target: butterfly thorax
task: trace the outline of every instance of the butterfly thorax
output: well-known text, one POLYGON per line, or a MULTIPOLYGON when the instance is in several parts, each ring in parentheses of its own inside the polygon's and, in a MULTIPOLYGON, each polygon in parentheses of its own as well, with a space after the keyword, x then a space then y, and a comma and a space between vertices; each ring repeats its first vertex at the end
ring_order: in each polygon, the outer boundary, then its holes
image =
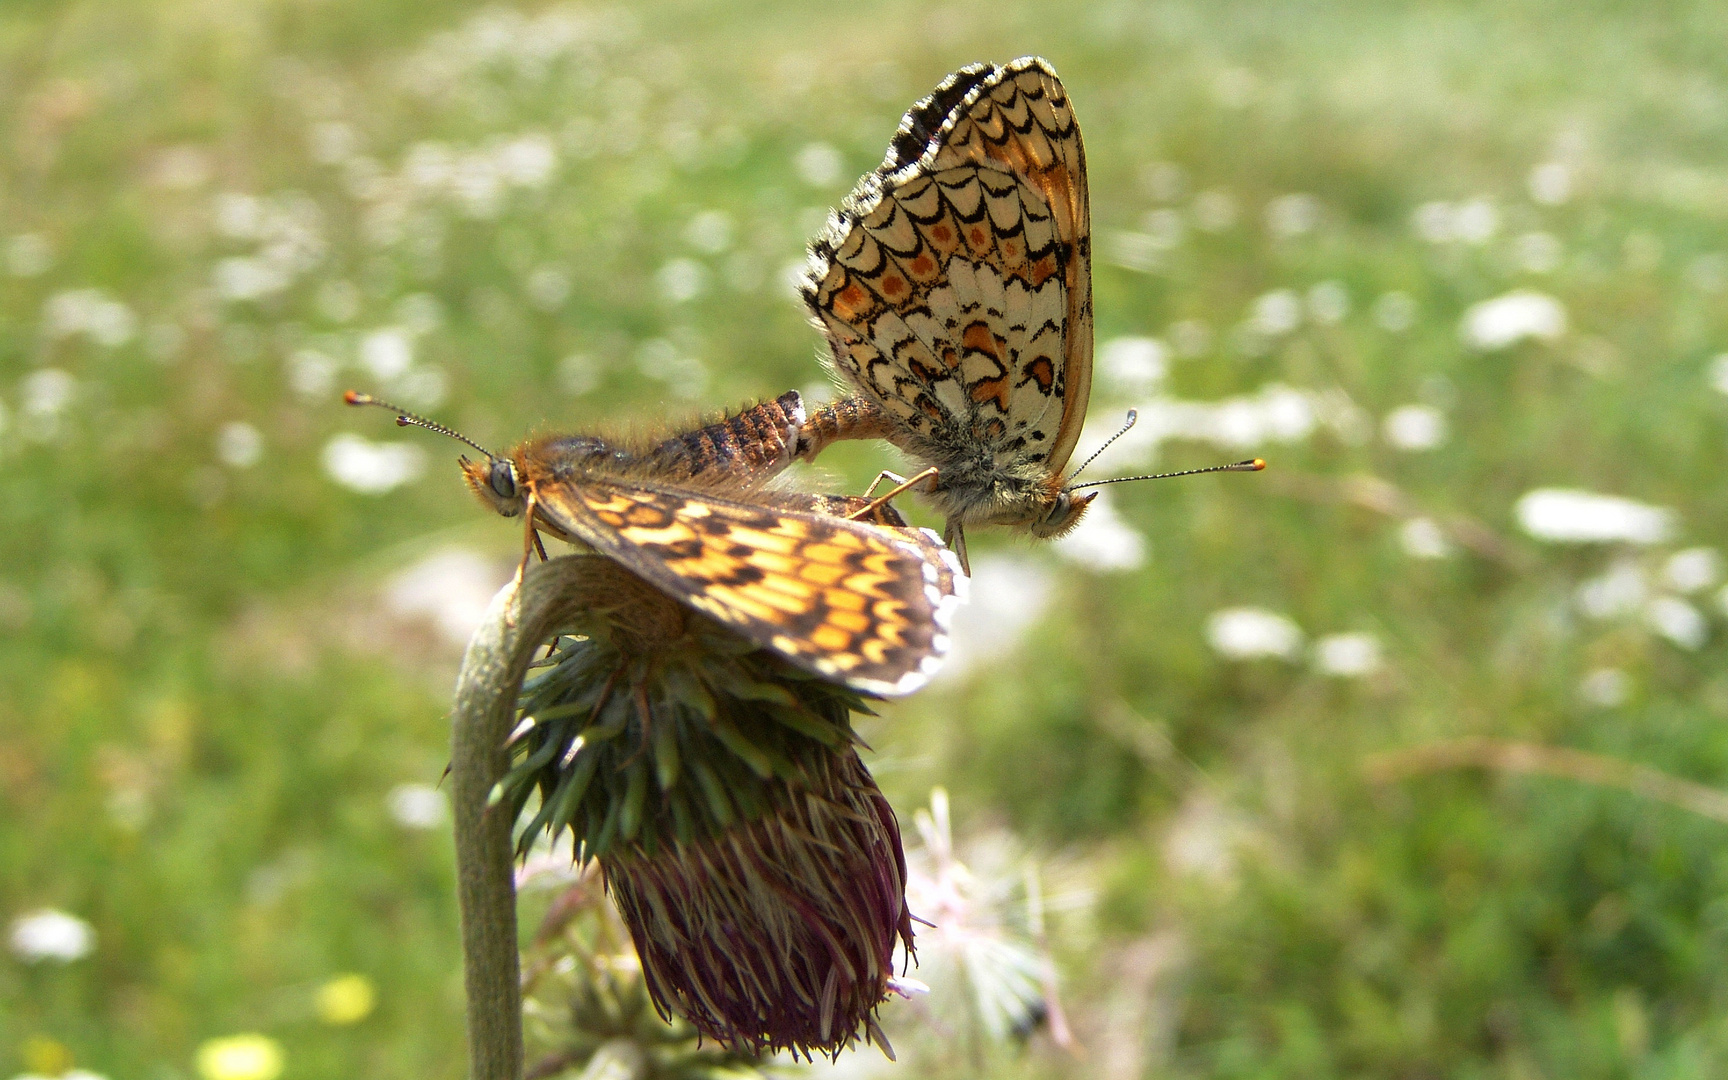
POLYGON ((978 454, 948 457, 949 465, 939 473, 927 495, 950 521, 966 525, 1005 525, 1025 528, 1042 538, 1061 535, 1076 524, 1092 496, 1074 496, 1064 490, 1059 478, 1051 475, 1043 462, 1028 460, 1005 463, 991 455, 978 454))
POLYGON ((566 482, 581 478, 628 478, 652 469, 652 458, 599 437, 583 435, 547 435, 525 441, 507 455, 474 462, 465 457, 460 460, 465 480, 481 502, 505 517, 519 517, 524 513, 535 487, 566 482))

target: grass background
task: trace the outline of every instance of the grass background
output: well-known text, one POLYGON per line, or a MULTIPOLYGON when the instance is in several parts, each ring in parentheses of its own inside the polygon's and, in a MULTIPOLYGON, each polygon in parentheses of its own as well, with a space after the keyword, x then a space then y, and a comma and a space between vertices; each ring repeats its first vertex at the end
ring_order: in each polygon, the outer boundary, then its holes
MULTIPOLYGON (((46 1035, 111 1077, 184 1077, 202 1039, 260 1029, 284 1043, 292 1078, 461 1076, 460 991, 449 845, 441 831, 404 831, 384 810, 388 790, 439 776, 455 650, 380 600, 394 571, 448 542, 507 557, 518 534, 478 513, 432 438, 427 476, 380 498, 334 484, 320 458, 337 433, 400 441, 384 417, 341 410, 335 390, 376 384, 365 335, 405 324, 434 414, 493 446, 536 428, 677 415, 819 383, 814 336, 781 283, 823 213, 877 160, 903 108, 962 63, 1040 53, 1057 64, 1085 128, 1093 199, 1098 336, 1187 337, 1167 384, 1177 398, 1215 400, 1278 383, 1332 396, 1348 421, 1267 450, 1269 474, 1116 488, 1113 503, 1153 554, 1133 573, 1098 573, 982 533, 973 542, 1042 567, 1052 591, 1021 639, 930 693, 887 709, 871 737, 882 783, 905 813, 946 784, 964 836, 1010 832, 1088 902, 1061 913, 1051 930, 1086 1059, 1043 1045, 981 1063, 905 1026, 926 1075, 1672 1077, 1720 1075, 1728 1058, 1724 826, 1647 799, 1564 781, 1456 771, 1375 785, 1362 772, 1367 754, 1465 735, 1527 740, 1611 755, 1712 785, 1728 770, 1721 608, 1701 597, 1710 640, 1682 649, 1636 617, 1587 619, 1575 591, 1620 560, 1641 572, 1724 533, 1725 403, 1708 374, 1728 340, 1728 80, 1718 3, 1112 3, 476 5, 456 0, 14 0, 0 8, 0 521, 0 917, 54 905, 94 924, 96 951, 68 966, 0 959, 0 1070, 20 1071, 25 1040, 46 1035), (1545 546, 1517 532, 1514 502, 1539 486, 1580 486, 1674 509, 1678 534, 1653 549, 1545 546), (1228 660, 1206 644, 1207 615, 1240 604, 1281 611, 1312 633, 1373 632, 1386 664, 1368 679, 1331 678, 1304 662, 1228 660), (1483 353, 1459 342, 1468 305, 1523 287, 1553 295, 1570 315, 1559 338, 1483 353), (1415 513, 1478 520, 1498 546, 1419 561, 1399 545, 1399 521, 1349 497, 1368 476, 1396 486, 1415 513), (1341 284, 1349 314, 1270 335, 1241 330, 1267 292, 1341 284), (312 989, 349 970, 379 986, 378 1012, 349 1029, 316 1022, 312 989), (1437 449, 1406 454, 1377 433, 1381 417, 1415 401, 1443 410, 1451 436, 1437 449), (1411 224, 1424 203, 1492 205, 1492 235, 1436 244, 1411 224), (1266 214, 1292 193, 1312 196, 1313 228, 1280 235, 1266 214), (1563 203, 1532 198, 1531 171, 1557 161, 1572 183, 1563 203), (1578 685, 1603 667, 1624 673, 1623 701, 1592 705, 1578 685), (1409 327, 1389 331, 1375 306, 1392 291, 1414 302, 1409 327), (1538 273, 1521 238, 1540 232, 1558 256, 1538 273)), ((873 447, 846 447, 825 465, 848 488, 890 463, 873 447)), ((1172 440, 1159 461, 1171 469, 1222 460, 1219 448, 1172 440)), ((1104 419, 1134 399, 1103 380, 1093 408, 1104 419)))

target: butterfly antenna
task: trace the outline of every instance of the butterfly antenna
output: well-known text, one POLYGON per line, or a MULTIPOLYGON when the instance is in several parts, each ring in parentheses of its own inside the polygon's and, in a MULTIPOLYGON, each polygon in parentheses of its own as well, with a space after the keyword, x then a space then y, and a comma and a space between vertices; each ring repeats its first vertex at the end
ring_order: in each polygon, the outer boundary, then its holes
POLYGON ((1070 486, 1072 481, 1076 479, 1111 445, 1130 430, 1137 421, 1137 410, 1131 409, 1127 412, 1123 426, 1111 436, 1076 469, 1069 476, 1070 486))
POLYGON ((1219 472, 1246 472, 1263 470, 1266 466, 1264 459, 1257 458, 1230 464, 1173 472, 1116 478, 1076 485, 1066 490, 1077 490, 1122 482, 1180 477, 1185 476, 1219 472))
POLYGON ((346 404, 357 406, 377 406, 396 412, 398 426, 416 426, 451 437, 472 447, 491 460, 497 456, 469 438, 450 428, 408 411, 399 406, 366 394, 350 391, 343 393, 346 404))

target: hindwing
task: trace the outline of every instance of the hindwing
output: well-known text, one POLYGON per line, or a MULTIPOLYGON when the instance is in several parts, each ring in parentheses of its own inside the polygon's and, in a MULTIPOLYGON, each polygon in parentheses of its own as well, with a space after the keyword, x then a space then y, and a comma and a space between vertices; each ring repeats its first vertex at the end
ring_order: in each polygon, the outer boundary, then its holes
POLYGON ((829 342, 833 367, 846 383, 890 417, 893 442, 941 467, 950 467, 957 452, 987 453, 1001 469, 1037 463, 1050 475, 1061 474, 1079 437, 1090 389, 1092 340, 1089 215, 1083 146, 1067 95, 1050 65, 1035 56, 1000 66, 978 64, 956 72, 906 114, 881 166, 863 179, 812 245, 801 294, 829 342))

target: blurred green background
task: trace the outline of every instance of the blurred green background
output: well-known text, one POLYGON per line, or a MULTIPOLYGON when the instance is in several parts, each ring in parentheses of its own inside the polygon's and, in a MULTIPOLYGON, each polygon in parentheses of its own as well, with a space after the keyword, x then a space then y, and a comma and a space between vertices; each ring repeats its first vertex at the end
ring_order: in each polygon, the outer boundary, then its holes
MULTIPOLYGON (((1267 456, 1269 472, 1117 487, 1077 539, 1045 548, 978 533, 974 614, 950 676, 871 723, 872 764, 906 821, 943 784, 979 879, 1038 865, 1076 1056, 1035 1033, 1022 1050, 967 1051, 915 1006, 887 1007, 905 1076, 1705 1078, 1728 1069, 1728 830, 1701 785, 1728 784, 1728 692, 1718 554, 1728 453, 1728 77, 1722 4, 1304 2, 479 5, 459 0, 8 0, 0 10, 0 910, 0 1076, 73 1064, 111 1079, 188 1077, 206 1039, 254 1031, 277 1041, 293 1079, 463 1075, 451 850, 437 792, 458 644, 521 541, 461 490, 451 444, 338 405, 347 385, 396 396, 496 447, 537 429, 665 419, 822 382, 811 331, 785 285, 811 231, 881 153, 903 109, 963 63, 1041 53, 1063 74, 1089 148, 1100 370, 1088 448, 1134 404, 1146 419, 1108 462, 1117 473, 1267 456), (319 989, 358 973, 376 1008, 333 1009, 319 989), (1552 487, 1637 500, 1570 507, 1525 496, 1552 487), (1515 743, 1580 751, 1552 761, 1515 743)), ((854 490, 895 459, 877 446, 841 446, 809 482, 854 490)))

